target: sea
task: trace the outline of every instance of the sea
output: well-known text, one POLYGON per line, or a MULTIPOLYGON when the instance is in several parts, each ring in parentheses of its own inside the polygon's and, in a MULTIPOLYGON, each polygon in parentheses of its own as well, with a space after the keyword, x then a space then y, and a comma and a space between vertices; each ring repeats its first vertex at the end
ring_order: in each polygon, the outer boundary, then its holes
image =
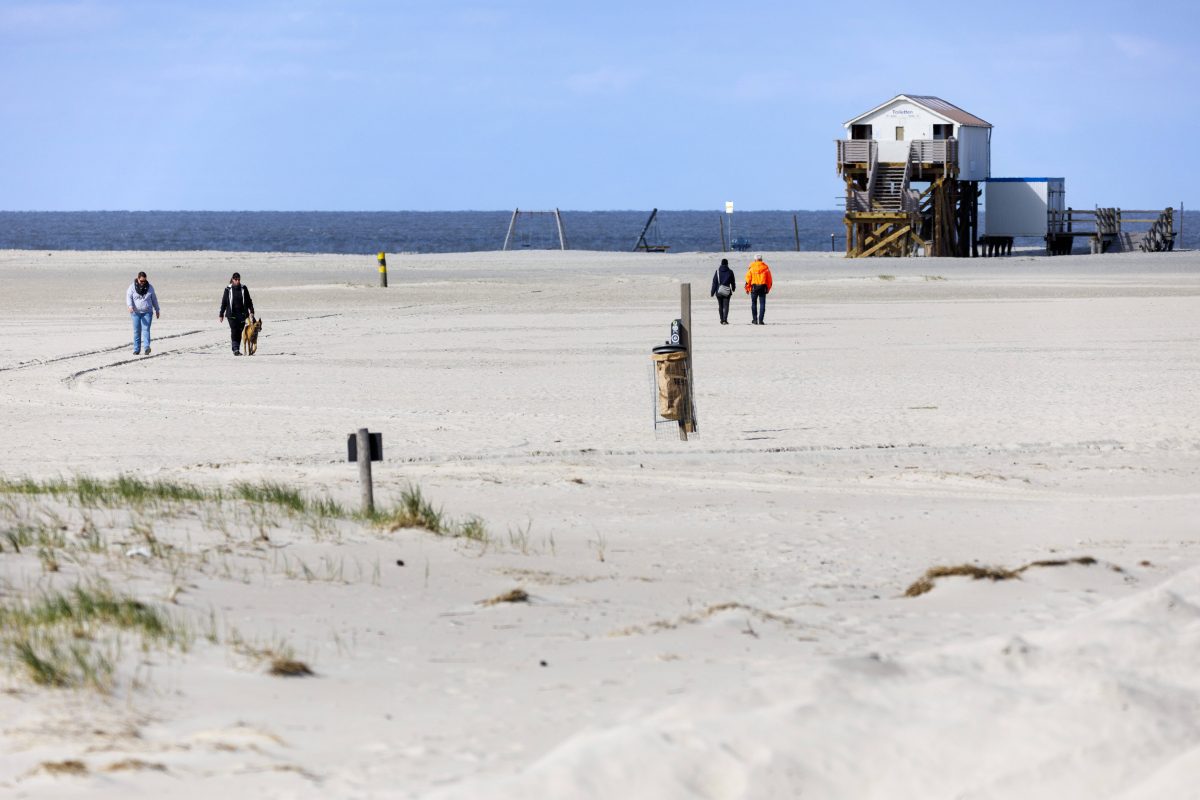
MULTIPOLYGON (((509 237, 513 210, 483 211, 292 212, 288 211, 0 211, 0 249, 279 252, 351 254, 467 252, 501 250, 507 235, 510 249, 559 249, 559 227, 552 213, 520 213, 509 237)), ((764 250, 845 251, 845 234, 841 210, 778 211, 658 210, 644 237, 649 245, 671 252, 721 252, 726 249, 764 250)), ((648 210, 559 212, 567 250, 633 251, 652 213, 648 210)), ((1200 214, 1187 212, 1179 248, 1196 248, 1200 235, 1200 214)), ((1017 245, 1038 246, 1042 242, 1032 239, 1017 245)))

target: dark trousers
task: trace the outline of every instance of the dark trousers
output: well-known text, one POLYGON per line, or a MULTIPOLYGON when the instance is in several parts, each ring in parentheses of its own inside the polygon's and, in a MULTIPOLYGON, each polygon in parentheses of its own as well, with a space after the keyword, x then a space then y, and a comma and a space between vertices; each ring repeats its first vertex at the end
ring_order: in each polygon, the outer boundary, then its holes
POLYGON ((723 323, 727 322, 731 297, 729 296, 722 296, 718 293, 716 296, 718 304, 719 317, 721 322, 723 323))
POLYGON ((231 343, 233 351, 240 351, 242 333, 245 325, 247 317, 244 315, 239 316, 227 315, 226 319, 230 327, 231 335, 231 343))
POLYGON ((765 321, 765 312, 767 292, 767 288, 765 284, 760 284, 751 286, 751 297, 752 319, 757 322, 761 322, 765 321))

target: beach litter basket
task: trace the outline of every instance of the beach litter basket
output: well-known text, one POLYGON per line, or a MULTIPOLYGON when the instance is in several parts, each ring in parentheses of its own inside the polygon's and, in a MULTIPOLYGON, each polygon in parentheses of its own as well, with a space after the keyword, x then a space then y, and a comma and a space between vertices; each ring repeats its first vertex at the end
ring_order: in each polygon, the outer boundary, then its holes
POLYGON ((657 393, 657 413, 660 418, 666 420, 678 420, 686 415, 687 391, 688 385, 686 348, 676 345, 663 345, 654 348, 652 355, 655 371, 655 382, 657 393))

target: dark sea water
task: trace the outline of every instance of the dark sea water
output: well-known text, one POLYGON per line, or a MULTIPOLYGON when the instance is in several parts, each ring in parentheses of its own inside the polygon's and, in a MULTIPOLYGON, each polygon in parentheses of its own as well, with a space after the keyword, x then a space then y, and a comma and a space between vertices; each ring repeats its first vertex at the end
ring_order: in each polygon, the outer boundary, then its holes
MULTIPOLYGON (((351 254, 460 252, 500 250, 513 213, 509 211, 399 212, 258 212, 84 211, 78 212, 0 212, 0 249, 57 250, 94 250, 298 252, 351 254)), ((830 234, 836 235, 835 246, 841 252, 845 245, 841 210, 736 212, 732 217, 732 239, 748 239, 750 249, 773 251, 789 250, 830 251, 830 234)), ((568 249, 611 251, 633 250, 650 210, 638 211, 561 211, 568 249)), ((667 244, 672 252, 721 252, 721 222, 725 222, 728 241, 730 217, 719 211, 663 211, 646 237, 653 244, 667 244)), ((558 232, 552 216, 519 217, 511 248, 558 248, 558 232)), ((1196 248, 1200 232, 1200 214, 1188 212, 1181 247, 1196 248)), ((1018 244, 1037 245, 1038 240, 1018 244)))

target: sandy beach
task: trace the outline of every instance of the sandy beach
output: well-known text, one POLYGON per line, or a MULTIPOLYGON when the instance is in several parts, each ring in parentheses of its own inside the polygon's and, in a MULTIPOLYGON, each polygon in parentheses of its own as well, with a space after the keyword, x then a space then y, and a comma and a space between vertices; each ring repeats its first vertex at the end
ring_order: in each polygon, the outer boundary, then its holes
MULTIPOLYGON (((735 293, 729 326, 721 326, 708 288, 720 255, 540 251, 388 256, 390 288, 379 288, 374 257, 288 254, 0 251, 0 479, 0 620, 0 793, 7 797, 550 798, 1198 798, 1200 788, 1200 255, 1191 252, 1042 258, 847 260, 831 253, 765 253, 775 277, 764 326, 751 326, 747 296, 735 293), (679 312, 681 281, 692 284, 698 434, 683 442, 669 426, 654 430, 650 354, 679 312), (173 639, 97 622, 9 624, 46 596, 97 585, 170 618, 173 639), (357 466, 346 461, 346 435, 361 427, 383 433, 384 459, 373 466, 376 504, 390 511, 418 491, 442 516, 442 532, 361 520, 357 466), (24 636, 39 646, 83 647, 110 664, 93 686, 39 684, 18 647, 24 636), (234 358, 217 307, 231 271, 239 270, 265 323, 256 356, 234 358), (163 304, 150 356, 133 356, 124 290, 145 269, 163 304), (113 502, 51 488, 121 478, 193 488, 205 497, 113 502), (235 486, 288 487, 314 503, 301 509, 236 494, 235 486), (943 576, 917 597, 905 591, 936 566, 992 568, 991 577, 943 576), (309 676, 271 675, 280 660, 306 666, 309 676)), ((730 254, 739 276, 750 259, 730 254)))

